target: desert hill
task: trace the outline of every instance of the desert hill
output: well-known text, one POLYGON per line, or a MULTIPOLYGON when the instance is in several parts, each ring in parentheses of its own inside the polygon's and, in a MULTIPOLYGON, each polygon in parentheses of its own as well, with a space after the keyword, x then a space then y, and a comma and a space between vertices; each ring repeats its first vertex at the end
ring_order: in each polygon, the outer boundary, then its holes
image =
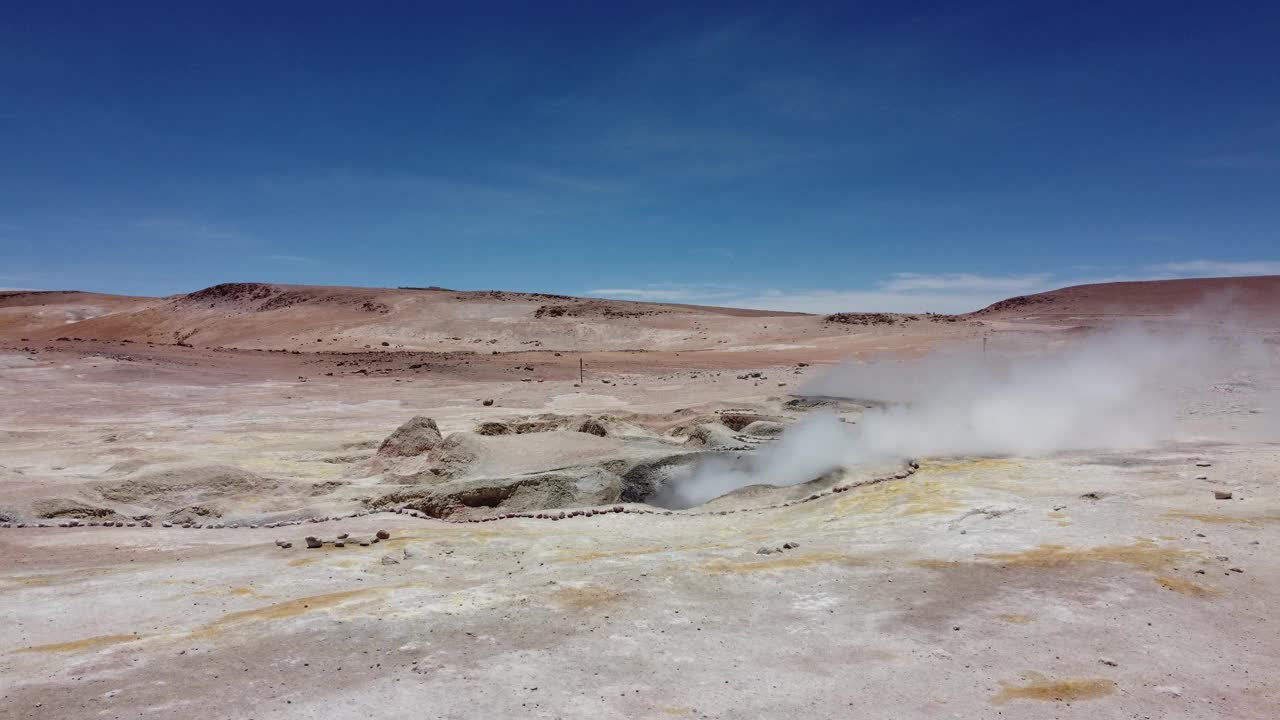
POLYGON ((160 298, 130 298, 74 293, 26 293, 21 297, 0 294, 0 333, 47 341, 61 337, 252 349, 348 351, 385 347, 419 351, 484 350, 510 351, 561 348, 585 350, 670 349, 713 346, 720 342, 759 335, 761 342, 777 342, 788 334, 805 333, 822 321, 804 314, 582 298, 558 295, 493 291, 457 291, 438 288, 363 288, 285 285, 261 283, 226 283, 183 295, 160 298))
POLYGON ((970 314, 971 317, 1008 319, 1028 316, 1044 319, 1066 316, 1101 316, 1112 315, 1135 316, 1166 316, 1202 310, 1208 314, 1219 313, 1229 308, 1233 314, 1262 319, 1269 315, 1273 318, 1280 309, 1280 276, 1256 276, 1252 277, 1201 278, 1103 283, 1072 286, 1046 292, 1006 299, 970 314))
POLYGON ((459 291, 440 288, 368 288, 246 283, 228 283, 165 298, 144 298, 69 291, 0 293, 0 338, 46 343, 60 338, 237 349, 342 352, 389 349, 421 352, 567 350, 590 352, 644 350, 785 349, 826 337, 935 333, 938 325, 1018 321, 1083 324, 1122 317, 1167 318, 1199 310, 1212 317, 1230 309, 1233 319, 1271 325, 1280 314, 1280 275, 1107 283, 1075 286, 1003 300, 967 315, 955 316, 858 312, 818 316, 809 314, 498 291, 459 291))

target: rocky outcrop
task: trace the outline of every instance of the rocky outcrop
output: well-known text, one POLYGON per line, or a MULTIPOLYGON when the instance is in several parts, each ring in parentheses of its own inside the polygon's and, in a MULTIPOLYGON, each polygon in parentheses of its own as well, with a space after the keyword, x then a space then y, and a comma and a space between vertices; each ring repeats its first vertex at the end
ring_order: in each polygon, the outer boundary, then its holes
POLYGON ((483 478, 445 482, 422 492, 420 496, 407 502, 404 506, 434 517, 446 517, 471 508, 498 508, 508 511, 522 511, 604 504, 618 501, 621 496, 623 481, 619 476, 599 466, 584 466, 503 478, 483 478))
POLYGON ((419 456, 437 447, 442 441, 442 436, 438 427, 433 419, 423 416, 415 416, 403 424, 384 440, 377 452, 379 458, 398 458, 419 456))

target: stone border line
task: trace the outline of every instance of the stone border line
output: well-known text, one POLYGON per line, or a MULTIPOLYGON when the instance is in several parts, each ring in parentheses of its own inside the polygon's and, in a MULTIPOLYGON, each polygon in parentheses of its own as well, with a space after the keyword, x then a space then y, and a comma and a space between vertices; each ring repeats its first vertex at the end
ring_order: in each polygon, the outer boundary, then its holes
POLYGON ((452 524, 482 523, 514 519, 534 519, 556 521, 579 517, 590 517, 612 514, 656 515, 686 517, 725 516, 739 513, 758 512, 789 507, 815 501, 828 496, 888 481, 908 478, 917 472, 920 466, 916 460, 910 460, 902 470, 894 474, 836 486, 794 501, 744 508, 692 512, 638 508, 621 505, 571 510, 507 513, 479 518, 438 518, 412 508, 402 507, 393 510, 361 511, 344 514, 261 524, 249 524, 213 522, 209 523, 175 523, 168 521, 155 523, 150 520, 120 521, 92 521, 70 520, 53 523, 44 522, 28 523, 0 523, 0 528, 10 529, 93 527, 152 527, 194 529, 243 529, 276 528, 342 520, 381 514, 395 514, 452 524))

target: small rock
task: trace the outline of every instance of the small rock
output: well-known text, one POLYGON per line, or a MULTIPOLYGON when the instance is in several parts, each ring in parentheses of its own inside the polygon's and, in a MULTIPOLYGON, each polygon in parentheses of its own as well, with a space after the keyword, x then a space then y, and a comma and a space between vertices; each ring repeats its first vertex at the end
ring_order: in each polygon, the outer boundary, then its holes
POLYGON ((1230 491, 1215 490, 1214 495, 1215 499, 1220 500, 1227 500, 1232 499, 1233 493, 1230 491))
POLYGON ((349 533, 342 533, 338 535, 337 536, 338 539, 346 539, 349 537, 349 533))
POLYGON ((491 399, 487 399, 482 402, 482 405, 488 407, 488 406, 492 406, 494 404, 494 400, 491 399))
POLYGON ((1116 661, 1106 658, 1100 658, 1099 661, 1101 664, 1112 667, 1116 667, 1119 665, 1116 661))
POLYGON ((1197 467, 1210 467, 1211 465, 1212 464, 1206 461, 1199 461, 1195 463, 1196 468, 1197 467))
POLYGON ((772 553, 776 552, 773 548, 765 547, 760 547, 756 552, 756 554, 765 555, 774 554, 772 553))
POLYGON ((323 543, 320 539, 314 536, 307 536, 305 540, 307 547, 313 549, 322 547, 323 543))
POLYGON ((782 546, 784 550, 798 549, 801 546, 797 543, 793 542, 787 542, 782 546))
POLYGON ((399 564, 399 560, 389 555, 386 555, 381 558, 381 564, 385 566, 399 564))
POLYGON ((280 547, 284 547, 289 543, 283 539, 276 539, 275 544, 280 547))
POLYGON ((1228 569, 1231 572, 1240 573, 1244 573, 1244 571, 1240 568, 1236 567, 1232 567, 1228 569))
POLYGON ((378 529, 375 534, 376 538, 380 540, 386 540, 391 538, 390 534, 387 530, 383 529, 378 529))

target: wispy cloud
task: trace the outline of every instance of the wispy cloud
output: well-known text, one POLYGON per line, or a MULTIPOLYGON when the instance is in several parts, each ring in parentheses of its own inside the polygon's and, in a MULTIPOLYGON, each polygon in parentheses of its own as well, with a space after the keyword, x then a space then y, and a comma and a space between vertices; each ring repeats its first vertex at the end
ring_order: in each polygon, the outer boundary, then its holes
POLYGON ((190 241, 233 242, 237 243, 251 241, 251 237, 239 231, 178 218, 160 217, 150 217, 138 220, 132 224, 135 229, 190 241))
MULTIPOLYGON (((1011 296, 1036 293, 1072 285, 1107 282, 1168 279, 1191 277, 1280 274, 1280 261, 1252 261, 1236 262, 1197 260, 1148 264, 1126 272, 1121 268, 1107 267, 1118 271, 1105 275, 1057 275, 1045 272, 1016 275, 982 275, 971 273, 896 273, 862 288, 813 288, 756 290, 730 285, 686 284, 654 284, 635 287, 591 290, 587 294, 593 296, 646 301, 720 305, 755 309, 806 312, 821 314, 846 311, 921 312, 954 313, 970 312, 1011 296)), ((1073 271, 1100 266, 1074 266, 1073 271)))
POLYGON ((695 302, 704 304, 717 300, 741 298, 744 294, 742 289, 731 286, 712 285, 651 284, 633 288, 610 288, 590 290, 585 294, 596 297, 653 302, 695 302))
POLYGON ((758 295, 739 298, 729 304, 735 307, 817 313, 821 314, 846 311, 853 311, 962 313, 979 309, 1007 296, 1003 293, 966 291, 938 291, 924 292, 869 290, 813 290, 786 291, 774 290, 758 295))
POLYGON ((1146 271, 1154 273, 1165 273, 1177 275, 1206 276, 1236 276, 1280 274, 1280 261, 1230 261, 1193 260, 1178 262, 1170 262, 1144 266, 1146 271))
POLYGON ((1049 273, 1040 273, 1016 276, 984 276, 966 273, 926 274, 910 273, 895 273, 891 279, 877 284, 882 290, 894 292, 905 291, 984 291, 1023 292, 1043 287, 1050 277, 1049 273))
POLYGON ((952 313, 975 310, 1013 294, 1042 291, 1052 287, 1049 274, 1014 276, 984 276, 973 274, 953 274, 931 275, 911 273, 898 273, 867 288, 831 289, 775 289, 759 290, 726 285, 690 284, 656 284, 627 288, 606 288, 587 291, 591 296, 644 301, 726 305, 745 308, 820 313, 847 311, 929 312, 952 313))
POLYGON ((321 262, 314 258, 304 256, 283 254, 264 255, 262 259, 270 261, 287 263, 302 264, 318 264, 321 262))

